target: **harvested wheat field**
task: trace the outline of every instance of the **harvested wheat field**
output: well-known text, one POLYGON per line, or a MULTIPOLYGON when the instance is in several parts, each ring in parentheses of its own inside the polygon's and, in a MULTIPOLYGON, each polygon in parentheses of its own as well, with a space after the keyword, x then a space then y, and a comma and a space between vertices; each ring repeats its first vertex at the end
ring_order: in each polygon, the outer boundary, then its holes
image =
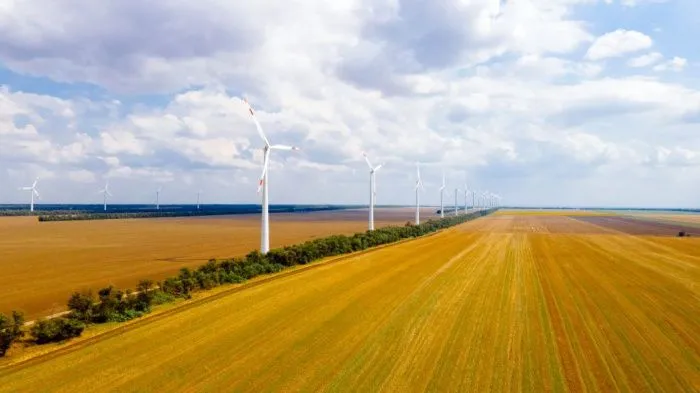
MULTIPOLYGON (((71 292, 89 289, 97 290, 111 284, 124 288, 132 288, 142 279, 161 279, 176 273, 180 268, 199 266, 211 258, 224 258, 242 255, 259 248, 259 215, 211 217, 51 222, 39 222, 33 217, 0 217, 0 312, 6 313, 13 309, 23 310, 29 319, 63 311, 71 292)), ((334 234, 348 234, 366 230, 367 210, 338 211, 271 215, 271 246, 276 247, 334 234)), ((400 225, 413 218, 410 209, 387 209, 376 210, 376 225, 400 225)), ((434 209, 424 209, 425 218, 431 216, 434 209)))
POLYGON ((62 353, 0 370, 0 392, 8 391, 279 391, 418 392, 557 391, 698 392, 700 384, 700 239, 627 235, 564 216, 546 218, 496 214, 434 235, 326 264, 310 265, 310 269, 187 306, 165 316, 146 318, 116 334, 108 334, 88 344, 66 345, 62 353))

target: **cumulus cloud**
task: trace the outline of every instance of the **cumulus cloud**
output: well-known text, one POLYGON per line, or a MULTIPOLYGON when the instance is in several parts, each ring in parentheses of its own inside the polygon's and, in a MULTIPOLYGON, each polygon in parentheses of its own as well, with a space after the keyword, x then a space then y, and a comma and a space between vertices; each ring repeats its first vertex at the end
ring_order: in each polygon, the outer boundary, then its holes
POLYGON ((586 58, 592 60, 600 60, 608 58, 618 57, 645 49, 651 47, 653 43, 651 38, 643 33, 632 30, 619 29, 612 32, 607 33, 597 38, 589 48, 586 54, 586 58))
POLYGON ((687 59, 680 57, 676 57, 655 66, 653 68, 654 71, 667 71, 680 72, 686 67, 688 63, 687 59))
MULTIPOLYGON (((0 88, 0 165, 13 169, 0 172, 0 182, 19 185, 44 169, 75 184, 62 188, 46 179, 46 199, 57 201, 91 200, 81 184, 107 177, 121 202, 150 202, 158 185, 167 185, 166 195, 174 202, 191 201, 193 188, 202 188, 209 202, 256 202, 255 181, 259 175, 262 143, 240 98, 248 96, 268 137, 274 143, 302 146, 299 153, 275 152, 272 161, 272 202, 364 203, 367 182, 361 152, 366 150, 375 161, 387 163, 381 179, 381 201, 388 203, 410 203, 415 161, 420 160, 426 184, 446 170, 450 184, 470 184, 520 196, 535 195, 548 187, 604 187, 608 178, 626 173, 620 184, 655 177, 673 179, 666 171, 671 162, 685 162, 683 169, 700 175, 697 159, 700 143, 693 127, 700 104, 700 92, 678 74, 672 83, 664 72, 635 78, 600 60, 628 55, 652 47, 651 38, 634 30, 618 30, 594 38, 595 20, 584 20, 578 10, 596 2, 587 0, 456 1, 377 0, 305 1, 286 8, 270 0, 237 3, 206 0, 199 3, 115 1, 81 5, 70 0, 7 2, 0 11, 0 64, 18 75, 31 75, 51 80, 54 90, 27 92, 11 85, 0 88), (101 93, 58 97, 68 83, 86 84, 101 93)), ((628 60, 629 67, 662 67, 657 71, 682 69, 687 64, 675 58, 662 63, 662 49, 628 60)), ((0 198, 16 198, 0 188, 0 198)), ((436 193, 425 200, 436 202, 436 193)))
POLYGON ((646 67, 656 63, 663 59, 663 55, 657 52, 650 52, 652 53, 645 54, 628 60, 627 65, 637 68, 646 67))

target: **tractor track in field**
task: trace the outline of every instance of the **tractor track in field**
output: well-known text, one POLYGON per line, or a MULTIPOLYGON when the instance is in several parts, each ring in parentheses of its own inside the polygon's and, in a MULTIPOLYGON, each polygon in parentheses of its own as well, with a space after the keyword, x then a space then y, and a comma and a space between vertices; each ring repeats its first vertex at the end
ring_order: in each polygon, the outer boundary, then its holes
POLYGON ((138 320, 83 340, 69 343, 65 346, 40 355, 16 362, 0 366, 0 375, 7 375, 32 365, 44 362, 49 360, 78 350, 89 345, 94 344, 153 323, 201 305, 207 304, 230 295, 280 279, 297 275, 318 268, 336 264, 352 258, 372 252, 400 245, 410 241, 428 238, 454 229, 455 227, 414 238, 411 238, 346 255, 336 257, 325 261, 309 264, 293 271, 283 272, 219 292, 181 305, 159 313, 150 315, 138 320))

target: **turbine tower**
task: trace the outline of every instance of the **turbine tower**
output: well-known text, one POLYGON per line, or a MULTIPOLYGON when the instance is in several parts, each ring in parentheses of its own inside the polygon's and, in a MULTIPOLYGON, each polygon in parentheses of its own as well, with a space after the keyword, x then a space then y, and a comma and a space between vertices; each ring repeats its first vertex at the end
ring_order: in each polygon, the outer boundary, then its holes
POLYGON ((468 210, 467 207, 467 205, 468 195, 470 191, 469 190, 466 183, 465 182, 464 189, 464 213, 466 214, 468 210))
POLYGON ((200 210, 200 199, 201 191, 200 189, 197 193, 197 201, 196 206, 197 210, 200 210))
POLYGON ((455 192, 454 207, 454 215, 457 216, 458 214, 458 188, 455 188, 455 192))
POLYGON ((159 187, 156 192, 156 209, 159 210, 160 208, 159 201, 159 197, 161 190, 162 192, 162 187, 159 187))
POLYGON ((444 170, 442 176, 442 185, 440 189, 440 212, 441 218, 444 218, 444 201, 443 203, 444 198, 445 180, 444 170))
POLYGON ((374 230, 374 209, 376 194, 376 184, 375 175, 378 170, 385 164, 382 163, 375 167, 373 167, 366 153, 364 151, 363 154, 369 168, 370 178, 370 190, 369 211, 368 226, 368 230, 374 230))
POLYGON ((19 189, 25 191, 30 191, 31 198, 30 201, 30 211, 33 212, 34 210, 34 200, 35 196, 40 199, 40 195, 36 188, 39 179, 37 178, 36 178, 32 185, 33 186, 23 187, 19 189))
POLYGON ((107 211, 107 196, 112 197, 112 195, 109 190, 109 187, 108 182, 106 182, 104 188, 97 193, 103 193, 103 210, 106 211, 107 211))
POLYGON ((269 193, 268 184, 268 171, 270 154, 271 150, 278 150, 295 151, 300 149, 296 146, 276 145, 271 145, 255 115, 253 108, 245 98, 244 101, 255 124, 257 130, 264 143, 263 152, 263 167, 259 182, 258 193, 262 191, 261 216, 261 241, 260 252, 265 255, 269 250, 269 214, 268 197, 269 193))
POLYGON ((420 175, 420 169, 418 161, 416 164, 417 172, 417 177, 415 189, 416 197, 416 202, 415 221, 415 225, 419 225, 420 223, 420 206, 419 191, 423 189, 424 189, 422 181, 420 175))

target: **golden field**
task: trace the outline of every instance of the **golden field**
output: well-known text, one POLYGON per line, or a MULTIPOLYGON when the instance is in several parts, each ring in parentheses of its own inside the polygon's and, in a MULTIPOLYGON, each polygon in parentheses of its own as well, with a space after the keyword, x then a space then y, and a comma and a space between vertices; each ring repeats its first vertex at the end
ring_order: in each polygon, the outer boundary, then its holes
MULTIPOLYGON (((72 292, 88 289, 95 291, 111 284, 124 288, 134 288, 140 279, 161 279, 174 274, 182 267, 197 267, 211 258, 225 258, 244 255, 259 248, 259 215, 239 216, 52 222, 39 222, 33 217, 0 217, 0 312, 8 313, 12 309, 22 309, 30 319, 63 311, 67 300, 72 292)), ((346 210, 340 211, 271 215, 271 246, 276 247, 334 234, 348 234, 366 230, 367 210, 346 210)), ((414 217, 411 209, 387 209, 376 210, 376 225, 402 224, 414 217)), ((424 217, 432 215, 434 209, 423 209, 424 217)))
POLYGON ((33 391, 329 391, 470 392, 503 391, 698 392, 700 386, 700 238, 632 236, 567 217, 501 214, 483 218, 434 235, 340 260, 272 280, 207 301, 196 302, 161 317, 147 317, 121 330, 85 344, 64 344, 62 353, 0 370, 0 392, 33 391))

